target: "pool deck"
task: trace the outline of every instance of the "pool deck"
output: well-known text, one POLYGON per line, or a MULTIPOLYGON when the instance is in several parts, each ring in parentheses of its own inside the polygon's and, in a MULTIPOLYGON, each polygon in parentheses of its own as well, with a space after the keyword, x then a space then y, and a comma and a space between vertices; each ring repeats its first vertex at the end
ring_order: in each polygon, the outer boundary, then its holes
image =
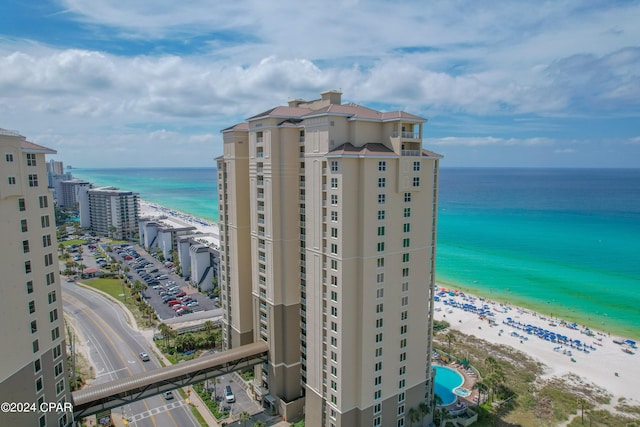
MULTIPOLYGON (((451 363, 447 364, 440 360, 433 358, 431 363, 435 366, 441 366, 453 369, 461 375, 462 375, 464 382, 460 387, 469 390, 471 393, 467 396, 463 397, 456 394, 457 400, 466 404, 466 407, 471 407, 477 405, 478 395, 478 391, 472 388, 477 381, 477 373, 471 368, 466 368, 458 363, 451 363)), ((455 409, 456 405, 456 402, 445 406, 449 409, 455 409)))

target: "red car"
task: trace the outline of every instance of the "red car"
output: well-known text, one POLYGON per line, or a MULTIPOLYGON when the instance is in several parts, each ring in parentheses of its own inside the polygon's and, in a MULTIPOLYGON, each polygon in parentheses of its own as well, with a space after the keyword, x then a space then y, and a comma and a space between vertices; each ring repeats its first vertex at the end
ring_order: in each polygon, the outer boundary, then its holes
POLYGON ((176 300, 171 300, 167 302, 167 305, 171 307, 176 305, 180 305, 181 303, 180 301, 176 300))
POLYGON ((175 295, 177 297, 183 297, 187 295, 184 291, 181 292, 175 295))

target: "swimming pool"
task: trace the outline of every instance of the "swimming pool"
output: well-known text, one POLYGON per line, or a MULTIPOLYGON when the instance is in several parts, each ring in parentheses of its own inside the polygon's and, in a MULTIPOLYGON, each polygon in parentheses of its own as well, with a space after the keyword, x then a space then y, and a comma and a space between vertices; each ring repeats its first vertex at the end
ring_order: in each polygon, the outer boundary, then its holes
POLYGON ((435 366, 432 368, 436 371, 434 387, 434 391, 442 400, 442 405, 444 406, 452 404, 456 401, 457 397, 453 391, 464 383, 464 379, 461 374, 454 370, 446 367, 435 366))

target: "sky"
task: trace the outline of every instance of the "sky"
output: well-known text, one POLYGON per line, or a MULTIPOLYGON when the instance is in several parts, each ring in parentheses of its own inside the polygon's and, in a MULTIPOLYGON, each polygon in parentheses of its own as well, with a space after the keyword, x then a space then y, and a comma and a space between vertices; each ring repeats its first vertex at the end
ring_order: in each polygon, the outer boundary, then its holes
POLYGON ((423 146, 444 155, 442 167, 640 167, 640 2, 619 0, 542 1, 306 0, 237 0, 233 1, 117 0, 1 0, 0 5, 0 128, 17 131, 31 141, 59 151, 54 158, 74 167, 122 167, 211 166, 222 151, 221 130, 293 98, 316 99, 326 90, 341 90, 343 99, 383 111, 401 110, 427 118, 423 146))

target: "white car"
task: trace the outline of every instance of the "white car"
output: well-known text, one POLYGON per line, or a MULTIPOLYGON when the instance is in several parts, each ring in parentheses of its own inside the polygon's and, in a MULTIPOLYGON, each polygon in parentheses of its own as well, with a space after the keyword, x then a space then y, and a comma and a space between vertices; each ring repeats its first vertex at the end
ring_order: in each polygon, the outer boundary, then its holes
POLYGON ((140 359, 144 362, 150 361, 150 359, 149 355, 145 352, 140 352, 139 355, 140 359))

